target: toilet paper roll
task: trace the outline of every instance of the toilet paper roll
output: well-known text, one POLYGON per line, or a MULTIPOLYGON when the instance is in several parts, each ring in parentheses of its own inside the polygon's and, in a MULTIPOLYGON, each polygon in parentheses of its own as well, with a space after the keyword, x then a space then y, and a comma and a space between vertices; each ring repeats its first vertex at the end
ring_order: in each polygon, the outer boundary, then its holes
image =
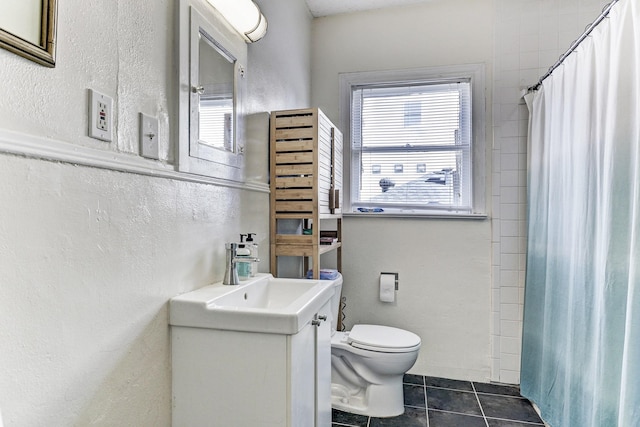
POLYGON ((394 302, 395 298, 395 274, 380 274, 380 301, 385 302, 394 302))

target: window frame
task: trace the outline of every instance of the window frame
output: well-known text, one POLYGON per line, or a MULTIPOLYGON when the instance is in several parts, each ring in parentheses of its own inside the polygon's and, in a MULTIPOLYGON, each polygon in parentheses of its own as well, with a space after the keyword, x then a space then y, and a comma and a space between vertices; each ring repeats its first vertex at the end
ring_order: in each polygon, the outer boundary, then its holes
POLYGON ((484 63, 467 65, 399 70, 376 71, 345 73, 339 74, 340 122, 345 135, 344 154, 344 176, 347 181, 344 184, 345 208, 342 215, 351 216, 401 216, 417 216, 445 218, 486 218, 485 208, 486 178, 485 174, 486 150, 485 88, 486 84, 484 63), (352 201, 352 144, 351 125, 352 87, 365 85, 412 84, 423 82, 449 82, 454 79, 470 80, 471 86, 471 187, 471 212, 467 211, 420 208, 401 209, 385 208, 383 213, 360 212, 356 210, 352 201))

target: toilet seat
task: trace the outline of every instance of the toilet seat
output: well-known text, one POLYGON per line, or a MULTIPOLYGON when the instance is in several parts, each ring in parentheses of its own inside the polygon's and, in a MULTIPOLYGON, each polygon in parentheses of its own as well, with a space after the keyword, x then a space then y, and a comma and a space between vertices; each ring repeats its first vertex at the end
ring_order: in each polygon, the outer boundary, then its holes
POLYGON ((387 326, 373 325, 355 325, 349 333, 347 341, 353 347, 365 350, 389 353, 401 353, 414 351, 420 347, 421 341, 419 337, 415 334, 405 330, 387 326))

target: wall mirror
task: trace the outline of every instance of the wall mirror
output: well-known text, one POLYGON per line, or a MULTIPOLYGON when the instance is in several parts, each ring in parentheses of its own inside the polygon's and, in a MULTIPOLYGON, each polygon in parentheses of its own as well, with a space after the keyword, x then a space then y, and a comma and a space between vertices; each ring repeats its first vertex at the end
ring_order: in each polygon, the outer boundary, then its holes
POLYGON ((43 65, 50 67, 55 67, 55 55, 57 4, 57 0, 21 0, 19 1, 0 1, 0 47, 43 65))
POLYGON ((245 138, 244 109, 245 65, 247 61, 247 47, 244 41, 211 6, 200 9, 193 2, 184 0, 179 3, 180 34, 179 55, 180 135, 178 155, 178 170, 233 181, 244 182, 244 156, 245 138))
POLYGON ((196 86, 192 89, 194 106, 197 107, 198 144, 232 153, 236 153, 235 134, 234 130, 235 124, 234 115, 235 109, 234 84, 235 68, 236 59, 216 43, 204 30, 200 28, 199 32, 198 53, 199 57, 198 70, 198 80, 196 86))

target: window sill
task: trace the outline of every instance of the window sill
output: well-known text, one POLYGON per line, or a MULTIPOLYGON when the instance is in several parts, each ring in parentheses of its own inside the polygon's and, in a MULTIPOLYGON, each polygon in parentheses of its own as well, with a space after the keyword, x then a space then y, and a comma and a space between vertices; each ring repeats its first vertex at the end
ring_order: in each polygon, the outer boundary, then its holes
POLYGON ((346 217, 360 218, 364 217, 371 218, 373 217, 378 218, 410 218, 433 219, 480 220, 484 220, 488 219, 488 214, 472 213, 428 213, 424 212, 417 213, 386 212, 346 212, 341 216, 346 217))

